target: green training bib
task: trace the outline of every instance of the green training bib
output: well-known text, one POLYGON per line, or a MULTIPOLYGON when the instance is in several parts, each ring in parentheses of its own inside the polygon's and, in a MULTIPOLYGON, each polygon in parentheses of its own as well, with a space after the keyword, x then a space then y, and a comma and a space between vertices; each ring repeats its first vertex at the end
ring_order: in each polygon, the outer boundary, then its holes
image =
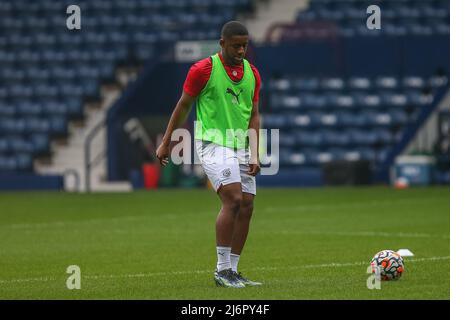
POLYGON ((217 53, 211 57, 212 61, 212 69, 210 78, 198 97, 196 106, 197 118, 195 129, 195 139, 210 141, 217 144, 232 148, 242 149, 247 147, 247 141, 246 137, 253 104, 253 98, 255 87, 255 78, 248 61, 244 58, 244 71, 242 79, 236 82, 230 79, 217 53))

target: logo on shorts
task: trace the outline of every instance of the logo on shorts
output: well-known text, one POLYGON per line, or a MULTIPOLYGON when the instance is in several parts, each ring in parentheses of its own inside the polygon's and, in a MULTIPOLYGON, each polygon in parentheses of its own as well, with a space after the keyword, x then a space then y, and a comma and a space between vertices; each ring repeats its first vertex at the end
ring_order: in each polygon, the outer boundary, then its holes
POLYGON ((223 177, 227 178, 228 177, 231 175, 231 171, 230 168, 227 168, 223 170, 222 173, 223 177))

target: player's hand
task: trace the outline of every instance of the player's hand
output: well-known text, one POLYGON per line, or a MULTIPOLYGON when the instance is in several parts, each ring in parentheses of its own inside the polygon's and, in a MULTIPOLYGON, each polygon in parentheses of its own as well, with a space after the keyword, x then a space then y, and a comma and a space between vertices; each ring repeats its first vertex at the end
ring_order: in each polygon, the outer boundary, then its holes
POLYGON ((164 144, 165 143, 161 143, 159 147, 157 148, 156 152, 156 156, 160 162, 161 165, 164 166, 168 164, 169 158, 168 159, 169 153, 169 146, 164 144))
POLYGON ((259 161, 250 161, 249 166, 248 174, 252 176, 256 176, 260 171, 260 165, 259 161))

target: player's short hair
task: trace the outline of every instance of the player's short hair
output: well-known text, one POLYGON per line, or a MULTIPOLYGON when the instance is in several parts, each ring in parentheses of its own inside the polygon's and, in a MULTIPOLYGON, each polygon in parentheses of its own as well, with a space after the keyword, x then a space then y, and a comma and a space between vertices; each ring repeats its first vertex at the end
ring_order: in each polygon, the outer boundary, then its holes
POLYGON ((232 37, 233 36, 245 36, 249 34, 247 29, 244 24, 238 21, 229 21, 222 27, 221 36, 223 39, 232 37))

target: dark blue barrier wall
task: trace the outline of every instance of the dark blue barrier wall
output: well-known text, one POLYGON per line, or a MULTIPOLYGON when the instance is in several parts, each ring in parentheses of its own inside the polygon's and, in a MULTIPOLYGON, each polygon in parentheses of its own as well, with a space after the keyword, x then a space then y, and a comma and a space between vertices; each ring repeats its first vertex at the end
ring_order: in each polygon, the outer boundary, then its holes
POLYGON ((5 173, 0 175, 0 190, 6 190, 10 191, 19 190, 64 190, 64 181, 63 176, 55 175, 49 175, 41 176, 33 174, 5 173))

